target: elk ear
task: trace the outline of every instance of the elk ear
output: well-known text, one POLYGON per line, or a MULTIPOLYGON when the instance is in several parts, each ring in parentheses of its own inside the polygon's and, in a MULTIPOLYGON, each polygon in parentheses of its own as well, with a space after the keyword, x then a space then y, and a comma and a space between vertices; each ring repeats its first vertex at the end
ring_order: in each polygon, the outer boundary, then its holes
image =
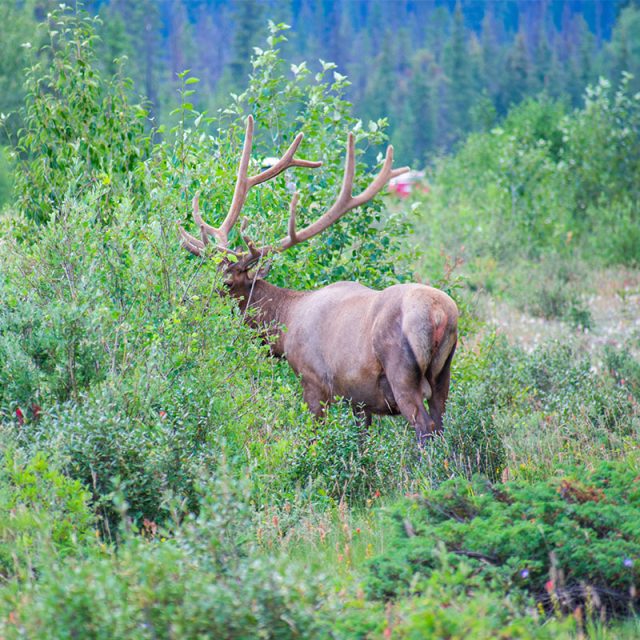
POLYGON ((267 277, 270 270, 272 266, 272 260, 269 260, 263 264, 258 270, 256 274, 258 278, 259 278, 263 279, 267 277))
POLYGON ((223 254, 219 259, 217 266, 218 270, 224 273, 231 271, 236 264, 238 260, 235 256, 228 254, 223 254))

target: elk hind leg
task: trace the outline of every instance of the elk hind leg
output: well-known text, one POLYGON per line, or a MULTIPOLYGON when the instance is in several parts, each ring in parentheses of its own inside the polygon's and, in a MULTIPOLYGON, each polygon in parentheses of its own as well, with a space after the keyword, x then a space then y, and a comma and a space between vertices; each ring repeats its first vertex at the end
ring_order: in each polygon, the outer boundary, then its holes
POLYGON ((450 384, 451 363, 455 352, 455 344, 446 360, 442 369, 431 383, 432 393, 428 403, 429 404, 430 414, 435 423, 438 430, 442 430, 443 420, 443 416, 449 392, 450 384))
POLYGON ((427 411, 424 404, 424 396, 429 394, 430 388, 411 351, 407 350, 395 352, 384 365, 385 373, 391 387, 396 404, 400 412, 415 429, 419 446, 423 446, 428 438, 432 436, 437 430, 436 423, 427 411))

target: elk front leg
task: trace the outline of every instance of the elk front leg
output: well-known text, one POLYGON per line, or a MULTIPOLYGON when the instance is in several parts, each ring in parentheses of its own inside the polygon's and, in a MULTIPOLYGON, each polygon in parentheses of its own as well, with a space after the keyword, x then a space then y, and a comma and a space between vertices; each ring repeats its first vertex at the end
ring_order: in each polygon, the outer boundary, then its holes
POLYGON ((326 406, 330 398, 321 385, 311 380, 302 378, 303 394, 303 398, 315 418, 323 418, 325 414, 326 406))

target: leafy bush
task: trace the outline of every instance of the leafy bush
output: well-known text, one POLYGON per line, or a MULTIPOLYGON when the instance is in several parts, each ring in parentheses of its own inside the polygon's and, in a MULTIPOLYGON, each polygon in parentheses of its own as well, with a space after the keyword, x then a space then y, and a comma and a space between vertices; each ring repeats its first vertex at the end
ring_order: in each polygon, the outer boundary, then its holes
POLYGON ((222 471, 218 478, 201 484, 199 488, 201 505, 199 517, 188 517, 172 538, 167 538, 154 522, 146 522, 142 534, 124 533, 118 552, 94 550, 85 558, 74 558, 63 564, 53 561, 43 570, 39 579, 27 582, 21 594, 6 598, 5 605, 12 613, 8 622, 5 616, 0 617, 0 629, 6 639, 26 635, 68 638, 90 634, 94 638, 293 638, 328 637, 328 626, 316 609, 325 599, 319 582, 306 575, 303 568, 258 556, 250 534, 252 510, 248 503, 249 489, 246 481, 222 471))
POLYGON ((100 208, 96 213, 96 220, 108 220, 110 208, 128 192, 137 195, 140 185, 136 173, 142 160, 148 155, 150 139, 145 130, 146 110, 140 105, 131 104, 127 94, 131 88, 121 72, 107 80, 101 75, 95 53, 95 27, 97 19, 62 5, 51 13, 40 28, 45 29, 47 45, 39 52, 40 57, 27 72, 26 87, 27 96, 23 127, 20 131, 16 148, 19 164, 16 174, 16 187, 19 204, 25 215, 39 222, 47 222, 69 197, 80 197, 99 184, 102 188, 100 208))
POLYGON ((453 568, 466 563, 488 583, 506 592, 515 589, 530 593, 549 606, 556 596, 562 606, 570 610, 592 597, 595 602, 606 597, 616 608, 637 602, 633 587, 640 577, 640 545, 636 533, 640 516, 640 493, 638 487, 638 460, 633 458, 623 462, 599 464, 593 471, 575 468, 540 482, 512 482, 499 487, 479 478, 469 481, 458 479, 444 483, 439 489, 400 504, 390 513, 395 522, 395 535, 388 551, 372 561, 366 589, 372 598, 395 598, 406 592, 420 591, 438 564, 439 545, 444 545, 447 561, 453 568), (589 596, 589 588, 597 595, 589 596))
POLYGON ((520 270, 516 270, 515 283, 512 289, 512 295, 519 307, 534 316, 550 319, 561 319, 576 327, 591 328, 593 323, 590 312, 583 298, 581 290, 584 286, 585 268, 575 260, 571 260, 555 255, 545 257, 538 263, 522 265, 520 270))
POLYGON ((604 361, 606 367, 619 385, 630 392, 637 401, 640 401, 640 362, 627 351, 623 349, 616 349, 608 345, 604 348, 604 361))
POLYGON ((326 497, 338 500, 345 498, 351 502, 362 503, 373 495, 388 492, 390 486, 395 491, 409 483, 410 469, 415 461, 416 453, 415 431, 408 424, 386 419, 377 421, 369 429, 365 429, 352 414, 348 404, 332 407, 328 419, 318 424, 308 424, 293 431, 289 449, 285 455, 286 463, 281 483, 297 494, 302 491, 316 497, 326 497))
POLYGON ((543 616, 531 602, 523 603, 512 597, 491 591, 470 565, 460 562, 453 565, 449 562, 447 553, 440 548, 436 553, 436 568, 426 577, 420 581, 420 591, 400 600, 383 603, 363 599, 350 602, 345 606, 334 628, 334 632, 338 638, 444 638, 461 639, 468 637, 483 639, 506 638, 520 638, 528 640, 550 638, 575 638, 576 623, 570 618, 563 620, 543 616))
POLYGON ((14 576, 27 578, 41 569, 50 556, 64 558, 71 556, 94 538, 94 516, 89 507, 89 494, 78 481, 72 480, 62 474, 41 454, 36 454, 31 460, 24 462, 17 459, 14 453, 6 451, 0 469, 0 574, 4 580, 14 576))
POLYGON ((526 101, 511 111, 503 123, 488 133, 471 135, 456 155, 442 159, 432 172, 430 192, 419 199, 425 223, 427 265, 441 262, 441 252, 470 262, 490 256, 501 263, 524 257, 536 259, 545 254, 580 251, 589 262, 636 264, 640 252, 637 211, 640 164, 638 125, 640 114, 640 97, 629 90, 629 78, 625 77, 615 90, 605 79, 586 91, 584 108, 566 114, 562 105, 544 98, 526 101))
MULTIPOLYGON (((573 344, 543 344, 530 353, 509 345, 504 337, 494 336, 482 343, 477 354, 459 354, 454 362, 453 384, 444 421, 444 433, 430 444, 424 453, 422 469, 428 480, 438 482, 457 473, 470 479, 474 473, 481 472, 493 480, 512 475, 537 473, 543 475, 553 470, 557 464, 568 461, 590 463, 594 456, 610 455, 625 450, 625 442, 631 443, 639 431, 639 414, 637 405, 612 377, 600 374, 593 369, 591 357, 573 344)), ((620 359, 633 363, 633 357, 623 350, 620 359)))

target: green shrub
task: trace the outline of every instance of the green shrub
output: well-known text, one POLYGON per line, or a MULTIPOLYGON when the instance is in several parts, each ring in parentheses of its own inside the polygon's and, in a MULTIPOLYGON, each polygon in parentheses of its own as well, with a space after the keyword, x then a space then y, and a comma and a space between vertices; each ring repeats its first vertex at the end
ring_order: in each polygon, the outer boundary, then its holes
POLYGON ((442 261, 442 254, 462 258, 467 262, 483 261, 490 257, 505 265, 524 258, 537 260, 547 253, 581 253, 589 263, 636 264, 640 254, 638 208, 640 174, 638 124, 640 117, 640 97, 631 91, 628 78, 614 90, 605 79, 586 91, 584 107, 567 114, 562 106, 543 97, 525 102, 511 110, 504 122, 490 132, 471 135, 455 155, 441 159, 432 172, 430 192, 423 196, 417 195, 423 222, 417 225, 417 236, 424 239, 427 268, 442 261))
POLYGON ((4 580, 14 576, 27 578, 41 569, 51 556, 65 558, 82 551, 83 546, 94 539, 94 517, 89 507, 89 494, 78 481, 67 478, 50 463, 43 454, 36 454, 32 459, 25 462, 19 460, 14 452, 5 452, 0 469, 0 574, 4 580))
POLYGON ((527 607, 510 596, 490 591, 482 582, 482 578, 476 574, 471 566, 459 563, 454 567, 448 566, 446 557, 440 561, 444 566, 435 570, 423 584, 422 594, 399 603, 394 612, 392 629, 393 637, 418 639, 427 637, 461 639, 470 637, 481 639, 507 638, 540 639, 573 638, 576 626, 573 619, 548 619, 532 606, 527 607))
MULTIPOLYGON (((444 433, 429 444, 424 453, 421 469, 428 481, 435 483, 458 473, 469 479, 478 471, 497 481, 504 474, 536 473, 543 476, 561 462, 592 463, 594 456, 615 455, 631 445, 640 428, 638 409, 623 387, 615 384, 615 380, 594 370, 591 357, 574 344, 549 343, 541 345, 530 353, 509 345, 504 337, 493 336, 486 340, 475 353, 460 353, 454 361, 453 382, 444 421, 444 433)), ((620 357, 630 363, 634 360, 626 351, 620 357)))
POLYGON ((83 12, 60 4, 39 27, 46 31, 46 44, 39 53, 39 58, 26 73, 26 105, 16 147, 18 163, 15 175, 18 203, 25 216, 42 223, 51 219, 67 198, 82 197, 98 185, 101 189, 100 207, 96 213, 96 221, 108 221, 111 207, 128 194, 139 195, 141 163, 149 153, 150 138, 145 131, 146 110, 140 105, 132 104, 128 98, 129 84, 120 71, 112 78, 103 78, 95 53, 95 26, 98 18, 90 18, 83 12))
POLYGON ((552 254, 544 258, 538 263, 523 264, 520 269, 516 269, 515 284, 511 293, 518 307, 534 316, 550 319, 558 319, 563 320, 576 327, 592 328, 592 320, 590 312, 583 298, 583 291, 586 274, 585 268, 575 260, 570 260, 558 255, 552 254))
POLYGON ((623 390, 628 390, 638 402, 640 399, 640 362, 635 358, 625 349, 617 349, 607 345, 604 350, 604 362, 606 367, 614 378, 617 384, 621 386, 623 390))
POLYGON ((328 419, 319 423, 311 423, 310 419, 304 427, 294 429, 285 458, 284 472, 280 482, 292 492, 297 494, 301 491, 317 498, 330 498, 338 501, 345 498, 350 502, 361 503, 375 494, 386 493, 391 486, 394 492, 409 484, 411 468, 415 462, 417 449, 414 430, 403 420, 376 420, 369 429, 365 429, 352 414, 350 406, 346 403, 331 408, 328 419))
POLYGON ((0 209, 10 201, 13 191, 13 168, 8 159, 6 149, 0 146, 0 209))
POLYGON ((0 629, 6 638, 29 636, 113 638, 294 638, 329 637, 327 622, 317 610, 326 598, 318 576, 310 577, 302 567, 258 556, 251 535, 252 509, 249 504, 249 485, 240 476, 229 475, 223 470, 217 479, 199 484, 200 516, 187 518, 169 539, 153 522, 146 522, 142 534, 125 533, 117 551, 93 551, 86 559, 75 558, 63 563, 53 560, 41 573, 39 579, 28 582, 18 595, 5 594, 5 606, 12 612, 11 623, 2 615, 0 629))
POLYGON ((539 482, 513 482, 497 486, 479 478, 469 481, 458 479, 444 483, 439 489, 400 504, 390 512, 395 524, 395 535, 386 552, 372 561, 366 589, 372 598, 395 598, 406 592, 420 592, 438 564, 439 547, 443 544, 448 562, 453 568, 466 563, 488 584, 505 593, 518 590, 534 595, 548 607, 556 596, 562 606, 570 610, 589 599, 589 587, 602 597, 602 604, 619 609, 636 602, 633 588, 640 576, 640 543, 636 534, 640 512, 640 493, 638 489, 638 460, 633 457, 621 462, 600 464, 591 472, 576 468, 539 482))
POLYGON ((469 637, 483 639, 506 638, 539 639, 574 638, 577 625, 573 619, 549 618, 539 611, 531 602, 492 591, 470 565, 461 562, 453 566, 449 563, 446 553, 441 550, 437 554, 437 567, 420 584, 420 592, 396 601, 379 602, 361 599, 345 603, 334 627, 334 635, 339 638, 437 638, 463 639, 469 637))

